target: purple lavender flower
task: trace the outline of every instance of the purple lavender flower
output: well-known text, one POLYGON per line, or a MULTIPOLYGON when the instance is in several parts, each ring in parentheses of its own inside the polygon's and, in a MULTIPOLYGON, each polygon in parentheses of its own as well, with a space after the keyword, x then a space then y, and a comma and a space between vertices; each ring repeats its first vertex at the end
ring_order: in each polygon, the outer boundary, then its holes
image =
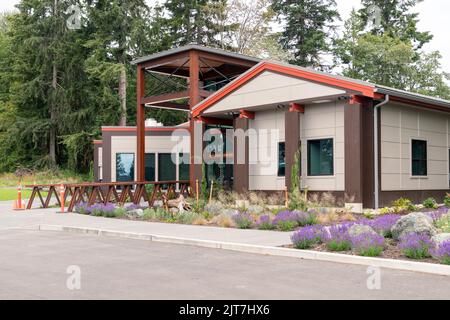
POLYGON ((298 211, 297 214, 297 220, 299 225, 302 226, 314 225, 317 224, 317 220, 318 214, 315 210, 309 210, 308 212, 298 211))
POLYGON ((372 220, 369 220, 368 225, 374 229, 374 230, 380 234, 385 237, 392 237, 391 229, 401 217, 400 215, 394 214, 387 214, 389 215, 384 215, 376 218, 372 220))
POLYGON ((263 230, 271 230, 275 228, 271 220, 271 216, 267 214, 268 215, 264 215, 260 216, 259 220, 257 225, 258 229, 263 230))
POLYGON ((329 249, 333 251, 345 251, 350 250, 351 246, 351 241, 349 233, 349 228, 355 223, 343 223, 343 224, 331 226, 328 230, 324 237, 324 241, 326 242, 329 249))
POLYGON ((83 202, 81 202, 75 206, 74 211, 81 214, 85 214, 87 215, 91 214, 90 207, 88 207, 87 203, 83 202))
POLYGON ((415 259, 422 259, 426 258, 430 256, 430 249, 433 245, 433 243, 429 237, 423 234, 411 233, 406 235, 405 235, 400 238, 400 242, 398 246, 408 258, 415 259))
POLYGON ((314 226, 308 226, 300 229, 291 236, 291 240, 295 247, 299 249, 307 249, 312 247, 313 245, 321 242, 324 234, 323 227, 316 225, 314 226))
POLYGON ((368 232, 370 233, 363 233, 359 235, 351 237, 351 241, 352 249, 360 255, 365 256, 379 256, 383 250, 385 241, 383 236, 368 232))
POLYGON ((298 226, 299 213, 295 211, 289 211, 285 210, 287 211, 282 211, 278 213, 275 217, 273 221, 273 225, 280 229, 282 231, 290 231, 294 229, 298 226))
POLYGON ((91 206, 86 209, 90 211, 92 215, 97 216, 115 217, 115 212, 116 208, 114 204, 110 203, 105 204, 99 203, 91 206))
POLYGON ((253 220, 252 216, 247 213, 244 213, 240 212, 233 215, 232 218, 236 224, 240 229, 250 229, 253 224, 253 220))
POLYGON ((435 222, 441 218, 442 216, 446 215, 449 211, 450 210, 446 207, 441 207, 436 210, 431 211, 427 212, 425 212, 426 215, 433 219, 434 223, 435 222))
POLYGON ((439 260, 442 264, 450 265, 450 240, 447 240, 440 244, 434 249, 431 250, 432 256, 439 260))

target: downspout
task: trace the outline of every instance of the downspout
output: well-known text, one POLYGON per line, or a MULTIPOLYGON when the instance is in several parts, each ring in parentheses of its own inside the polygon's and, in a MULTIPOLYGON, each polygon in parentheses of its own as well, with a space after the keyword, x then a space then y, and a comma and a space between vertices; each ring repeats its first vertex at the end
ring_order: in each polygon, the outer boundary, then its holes
POLYGON ((379 153, 378 134, 379 130, 378 125, 378 111, 380 107, 389 103, 390 99, 389 94, 385 94, 385 100, 374 106, 374 195, 375 209, 379 209, 379 164, 378 157, 379 153))

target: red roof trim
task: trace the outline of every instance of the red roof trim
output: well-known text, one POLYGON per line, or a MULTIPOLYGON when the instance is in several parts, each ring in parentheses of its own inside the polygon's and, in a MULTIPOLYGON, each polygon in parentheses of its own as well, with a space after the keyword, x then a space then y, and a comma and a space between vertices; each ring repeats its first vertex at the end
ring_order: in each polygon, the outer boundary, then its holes
POLYGON ((227 87, 213 95, 202 103, 192 111, 192 115, 195 117, 199 116, 202 112, 234 91, 264 71, 268 70, 312 81, 330 85, 341 88, 359 92, 364 96, 372 98, 375 96, 374 87, 342 79, 338 79, 329 75, 322 74, 318 74, 314 72, 305 70, 301 70, 294 67, 280 65, 269 62, 262 62, 253 69, 249 71, 240 78, 237 79, 227 87))

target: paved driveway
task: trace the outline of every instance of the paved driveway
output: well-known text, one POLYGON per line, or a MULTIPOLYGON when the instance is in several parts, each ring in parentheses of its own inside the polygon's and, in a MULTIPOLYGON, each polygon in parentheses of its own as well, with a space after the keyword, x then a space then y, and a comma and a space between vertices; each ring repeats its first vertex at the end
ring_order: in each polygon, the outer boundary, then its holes
POLYGON ((381 270, 381 290, 368 290, 366 267, 259 255, 203 248, 135 240, 97 237, 88 235, 24 230, 0 230, 0 299, 211 299, 350 299, 390 299, 394 298, 417 299, 431 298, 450 299, 450 278, 446 277, 391 270, 381 270), (67 281, 70 276, 69 286, 76 287, 78 270, 81 290, 68 290, 67 281))

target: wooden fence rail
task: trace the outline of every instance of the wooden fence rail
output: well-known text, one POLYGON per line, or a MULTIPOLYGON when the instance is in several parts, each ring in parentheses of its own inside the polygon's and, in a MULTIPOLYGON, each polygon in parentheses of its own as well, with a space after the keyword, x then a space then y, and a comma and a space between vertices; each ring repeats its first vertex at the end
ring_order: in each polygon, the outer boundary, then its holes
POLYGON ((59 191, 60 186, 62 185, 64 189, 64 203, 68 203, 68 211, 73 212, 75 206, 85 203, 90 206, 96 203, 107 203, 112 202, 122 206, 127 202, 131 202, 135 204, 140 204, 143 198, 148 204, 152 208, 157 200, 166 201, 181 194, 190 196, 189 181, 169 181, 153 182, 145 181, 143 182, 109 182, 88 183, 68 184, 52 184, 30 185, 24 186, 33 190, 27 205, 27 210, 31 209, 37 196, 40 201, 43 208, 49 208, 51 199, 54 196, 59 206, 61 206, 61 201, 59 191), (48 189, 48 193, 45 199, 42 194, 43 189, 48 189), (146 188, 151 185, 150 191, 146 188))

